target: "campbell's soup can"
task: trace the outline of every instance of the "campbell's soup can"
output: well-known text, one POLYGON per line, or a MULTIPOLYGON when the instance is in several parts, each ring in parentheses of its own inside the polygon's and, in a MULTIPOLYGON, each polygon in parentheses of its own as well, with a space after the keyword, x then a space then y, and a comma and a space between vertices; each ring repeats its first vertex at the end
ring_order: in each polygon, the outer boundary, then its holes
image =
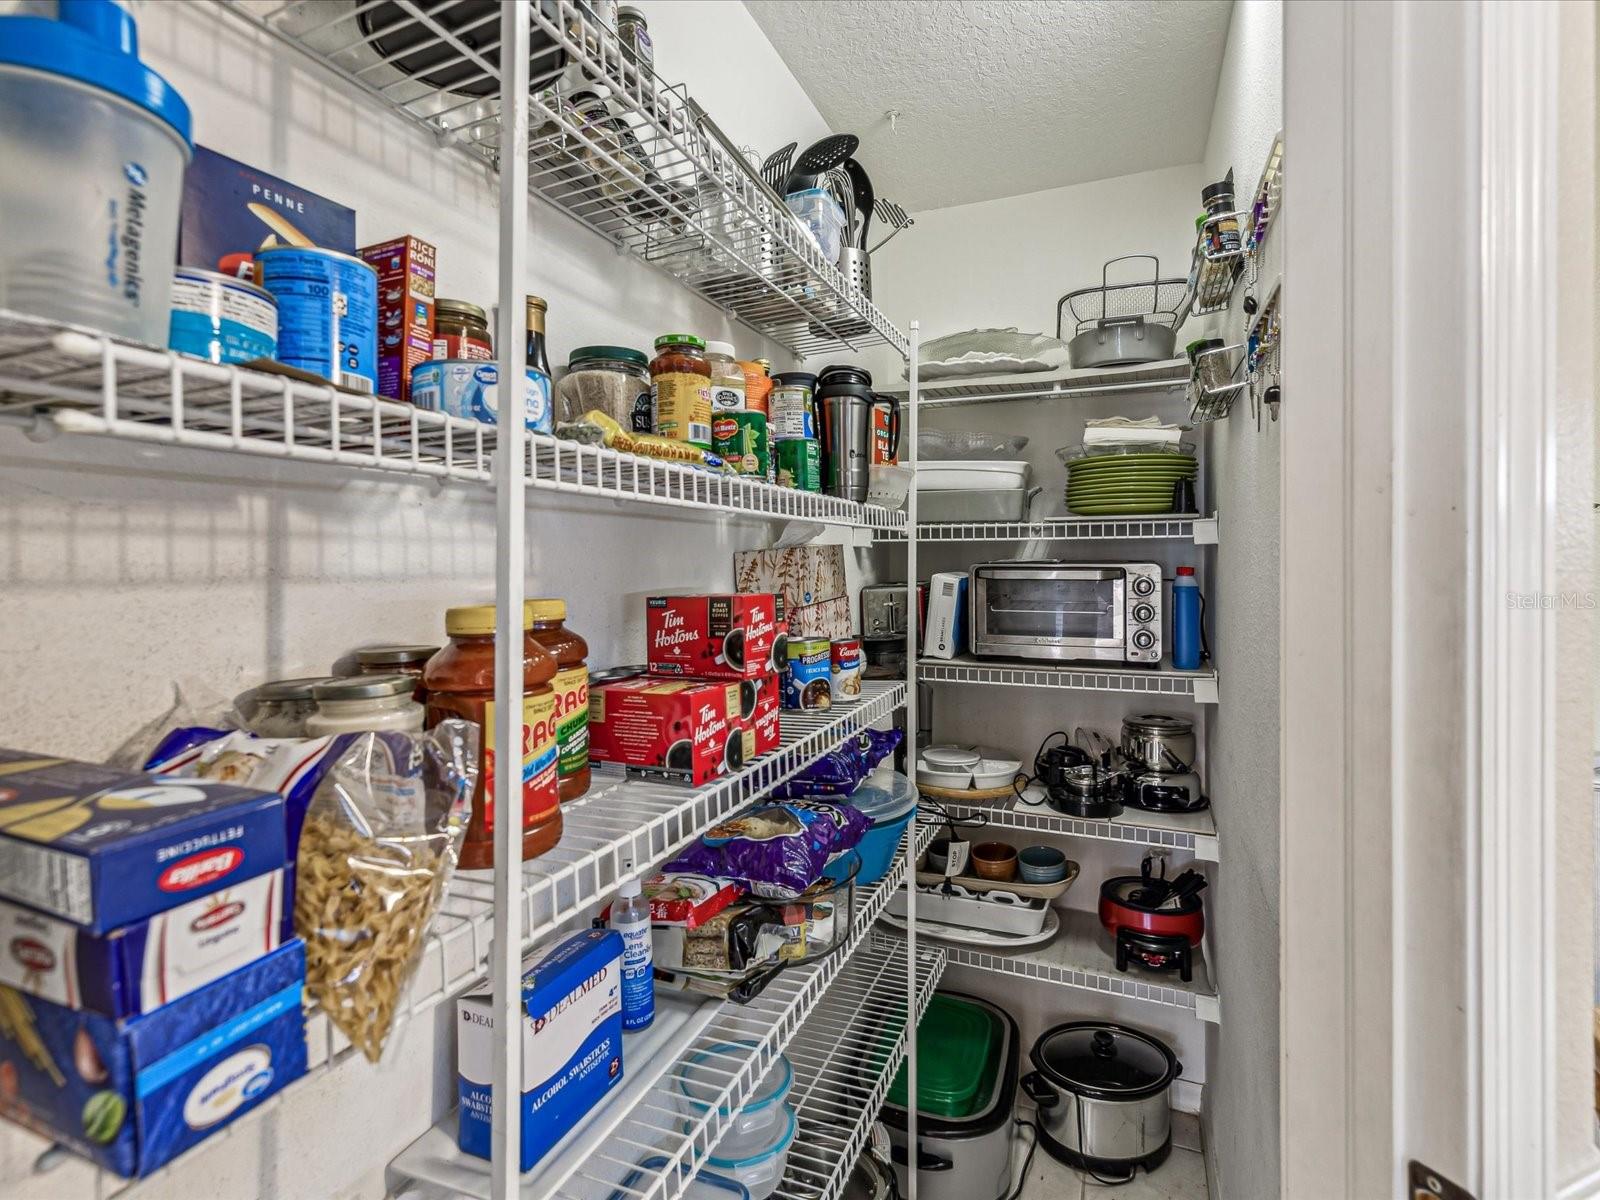
POLYGON ((834 639, 830 645, 831 689, 834 702, 848 702, 860 697, 864 659, 861 641, 856 638, 834 639))
POLYGON ((350 390, 375 395, 377 386, 377 270, 355 256, 318 248, 277 246, 255 252, 260 286, 274 298, 278 308, 277 361, 318 375, 350 390))

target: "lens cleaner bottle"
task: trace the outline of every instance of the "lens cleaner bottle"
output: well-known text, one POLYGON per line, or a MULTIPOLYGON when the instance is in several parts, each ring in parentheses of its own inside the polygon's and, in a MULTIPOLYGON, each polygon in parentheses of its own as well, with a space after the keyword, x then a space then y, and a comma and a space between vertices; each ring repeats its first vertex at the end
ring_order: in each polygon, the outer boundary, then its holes
POLYGON ((620 886, 618 900, 612 904, 609 921, 611 927, 621 935, 624 945, 622 961, 622 1017, 624 1029, 630 1031, 642 1030, 652 1023, 654 1016, 653 953, 651 935, 650 903, 642 894, 639 878, 631 878, 620 886))

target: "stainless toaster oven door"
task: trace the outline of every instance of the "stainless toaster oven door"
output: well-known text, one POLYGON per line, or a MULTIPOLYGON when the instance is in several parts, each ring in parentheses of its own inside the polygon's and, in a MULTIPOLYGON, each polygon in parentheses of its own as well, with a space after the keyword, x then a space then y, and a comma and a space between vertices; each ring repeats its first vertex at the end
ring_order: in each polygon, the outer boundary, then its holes
POLYGON ((1030 568, 1018 566, 979 571, 974 608, 974 653, 1057 660, 1094 659, 1118 661, 1124 660, 1126 575, 1121 569, 1056 567, 1030 568))

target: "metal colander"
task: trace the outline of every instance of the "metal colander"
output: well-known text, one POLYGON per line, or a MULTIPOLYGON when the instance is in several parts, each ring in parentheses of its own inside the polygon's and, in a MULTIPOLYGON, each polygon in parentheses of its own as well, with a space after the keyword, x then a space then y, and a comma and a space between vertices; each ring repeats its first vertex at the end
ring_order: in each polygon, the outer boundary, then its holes
POLYGON ((1065 312, 1070 309, 1074 325, 1073 333, 1081 333, 1093 328, 1101 321, 1142 317, 1149 323, 1175 329, 1179 323, 1179 311, 1187 291, 1187 280, 1183 278, 1161 278, 1158 258, 1153 255, 1126 255, 1104 263, 1101 284, 1069 292, 1058 301, 1057 338, 1064 337, 1065 312), (1149 271, 1143 270, 1113 269, 1124 263, 1149 263, 1149 271))

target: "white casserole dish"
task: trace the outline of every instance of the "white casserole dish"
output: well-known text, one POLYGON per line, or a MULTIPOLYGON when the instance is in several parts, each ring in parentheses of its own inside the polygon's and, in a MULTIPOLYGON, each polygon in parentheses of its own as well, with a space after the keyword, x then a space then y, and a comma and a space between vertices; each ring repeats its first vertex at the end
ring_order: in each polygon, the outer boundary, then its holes
POLYGON ((1029 464, 1023 460, 953 460, 949 461, 924 461, 917 464, 917 484, 919 492, 943 490, 998 490, 1026 488, 1029 474, 1029 464))

